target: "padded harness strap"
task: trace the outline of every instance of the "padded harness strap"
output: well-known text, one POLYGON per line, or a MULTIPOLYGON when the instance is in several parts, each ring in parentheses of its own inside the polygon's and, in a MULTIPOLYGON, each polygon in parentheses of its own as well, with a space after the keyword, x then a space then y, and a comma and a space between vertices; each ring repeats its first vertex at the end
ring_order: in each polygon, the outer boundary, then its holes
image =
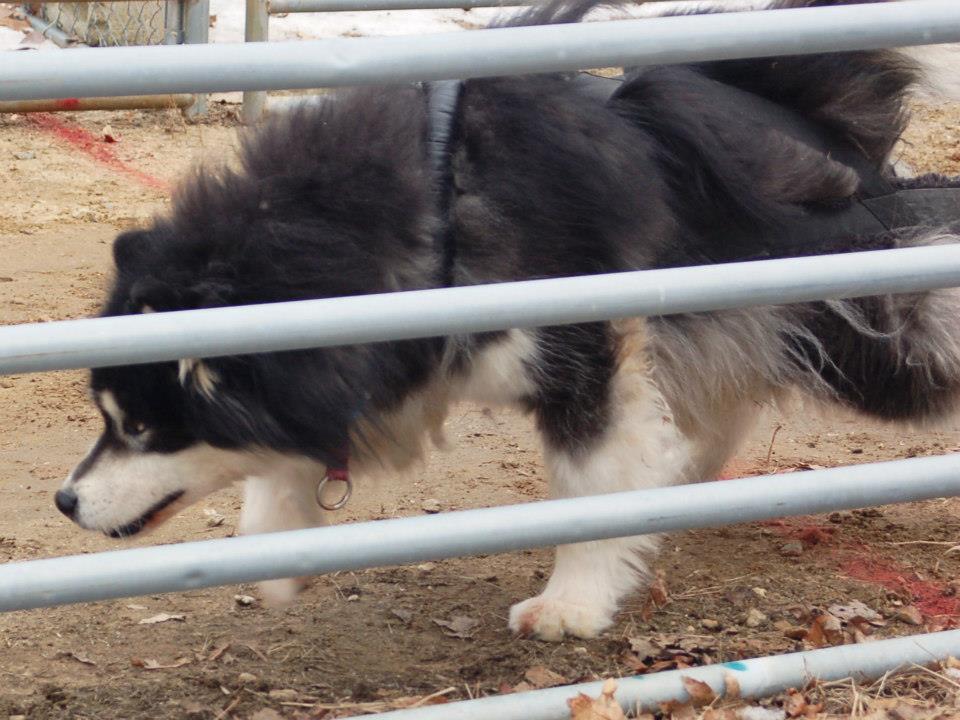
POLYGON ((454 188, 452 164, 452 146, 457 127, 458 106, 463 85, 461 80, 443 80, 425 84, 427 108, 427 125, 426 148, 431 175, 431 182, 437 213, 441 226, 438 232, 438 245, 442 252, 441 277, 444 286, 451 286, 453 282, 453 268, 455 260, 455 247, 449 215, 454 188))

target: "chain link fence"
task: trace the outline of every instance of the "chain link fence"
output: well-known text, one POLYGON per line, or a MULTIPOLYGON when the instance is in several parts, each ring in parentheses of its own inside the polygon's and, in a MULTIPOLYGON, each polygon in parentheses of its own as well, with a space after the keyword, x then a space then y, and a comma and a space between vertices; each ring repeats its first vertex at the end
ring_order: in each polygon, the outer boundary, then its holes
MULTIPOLYGON (((29 2, 21 6, 26 20, 33 29, 63 48, 78 47, 101 47, 200 44, 208 42, 210 21, 209 0, 74 0, 70 2, 49 3, 29 2)), ((207 109, 206 97, 202 95, 177 94, 173 95, 110 97, 84 97, 56 100, 0 101, 0 112, 36 112, 146 108, 166 108, 179 107, 187 118, 194 118, 205 113, 207 109)))
POLYGON ((179 34, 179 21, 172 27, 168 20, 170 14, 166 0, 132 0, 128 2, 89 2, 43 3, 36 14, 46 21, 57 27, 77 42, 92 46, 155 45, 169 43, 168 32, 179 34))

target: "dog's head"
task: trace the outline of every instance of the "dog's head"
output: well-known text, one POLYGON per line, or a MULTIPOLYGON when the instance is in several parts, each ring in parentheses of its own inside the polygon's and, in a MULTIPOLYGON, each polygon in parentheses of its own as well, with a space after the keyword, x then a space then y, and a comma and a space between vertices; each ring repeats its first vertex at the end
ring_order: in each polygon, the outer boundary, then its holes
MULTIPOLYGON (((115 276, 103 315, 126 315, 346 296, 435 286, 439 271, 429 176, 422 171, 424 124, 422 94, 414 88, 385 93, 380 89, 338 95, 337 101, 281 116, 245 142, 236 168, 202 168, 178 187, 168 214, 157 219, 149 229, 121 234, 114 243, 115 276)), ((208 492, 251 474, 268 473, 278 457, 310 460, 320 467, 342 461, 345 451, 355 460, 370 442, 362 428, 378 427, 380 414, 397 405, 411 388, 424 383, 439 344, 434 340, 223 357, 94 370, 91 391, 104 419, 103 435, 58 493, 58 507, 83 526, 118 535, 130 534, 159 521, 208 492)))
MULTIPOLYGON (((91 374, 90 393, 103 418, 103 431, 86 457, 73 470, 55 497, 56 506, 80 525, 119 538, 155 526, 207 494, 251 475, 266 473, 279 456, 298 456, 316 464, 318 472, 348 451, 348 434, 363 397, 353 389, 357 375, 346 370, 365 366, 357 351, 346 348, 159 363, 94 369, 91 374)), ((116 279, 103 315, 118 315, 173 311, 237 303, 227 272, 169 250, 173 244, 162 225, 152 230, 121 235, 115 244, 116 279)))
POLYGON ((216 447, 193 429, 189 393, 179 384, 176 365, 172 363, 97 370, 92 373, 91 394, 103 418, 103 431, 87 455, 70 474, 55 498, 57 507, 84 528, 99 530, 114 537, 130 536, 160 523, 199 498, 253 472, 258 457, 248 449, 216 447))

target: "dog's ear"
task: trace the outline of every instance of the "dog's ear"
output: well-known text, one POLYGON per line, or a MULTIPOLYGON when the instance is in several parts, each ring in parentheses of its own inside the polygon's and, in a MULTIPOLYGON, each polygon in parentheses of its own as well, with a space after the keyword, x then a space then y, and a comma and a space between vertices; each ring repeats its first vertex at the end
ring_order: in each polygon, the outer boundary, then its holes
POLYGON ((153 239, 150 231, 140 230, 122 232, 114 241, 113 248, 113 256, 115 264, 118 270, 124 273, 132 273, 146 268, 153 253, 153 239))
POLYGON ((131 313, 159 312, 183 309, 183 304, 181 296, 174 287, 167 283, 151 276, 147 276, 134 282, 130 289, 127 310, 131 313))

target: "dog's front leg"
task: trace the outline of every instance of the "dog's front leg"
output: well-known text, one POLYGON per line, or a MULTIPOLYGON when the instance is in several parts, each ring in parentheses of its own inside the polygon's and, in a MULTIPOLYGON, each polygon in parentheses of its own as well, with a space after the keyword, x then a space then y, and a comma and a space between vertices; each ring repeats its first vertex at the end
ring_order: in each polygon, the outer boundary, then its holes
MULTIPOLYGON (((316 501, 316 488, 322 473, 299 469, 265 476, 250 477, 245 481, 244 499, 239 526, 240 533, 245 535, 307 528, 326 525, 326 513, 316 501)), ((306 578, 287 578, 260 582, 258 588, 267 605, 280 606, 291 602, 306 585, 306 578)))
MULTIPOLYGON (((662 396, 651 380, 643 364, 632 358, 622 363, 615 376, 611 393, 609 419, 602 433, 585 445, 571 443, 561 446, 546 439, 545 456, 553 497, 572 497, 617 492, 668 485, 687 479, 691 465, 691 445, 677 427, 662 396)), ((554 569, 545 589, 540 595, 514 605, 510 613, 510 627, 516 633, 556 642, 567 635, 585 638, 594 637, 611 625, 621 600, 649 578, 648 563, 657 551, 659 537, 649 535, 591 542, 562 546, 557 549, 554 569)))

